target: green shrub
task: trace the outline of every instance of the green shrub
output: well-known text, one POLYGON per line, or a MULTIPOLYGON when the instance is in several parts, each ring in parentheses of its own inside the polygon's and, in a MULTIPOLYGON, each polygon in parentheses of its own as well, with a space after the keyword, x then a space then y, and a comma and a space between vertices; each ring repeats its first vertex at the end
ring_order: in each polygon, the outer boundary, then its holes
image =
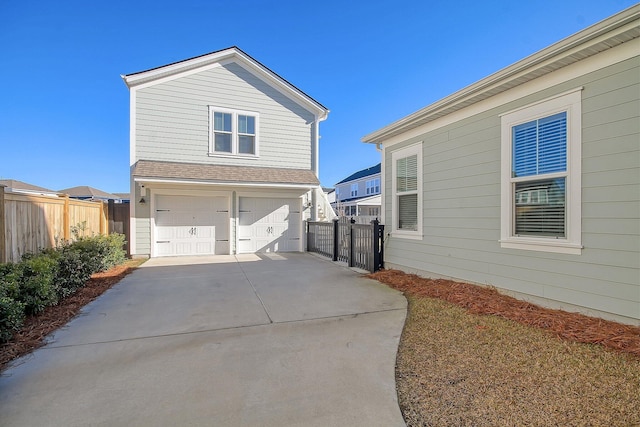
POLYGON ((81 255, 90 268, 92 274, 97 272, 104 271, 123 263, 125 259, 125 253, 122 247, 124 244, 124 235, 115 233, 107 236, 101 235, 97 236, 81 237, 70 245, 71 250, 80 251, 81 255))
POLYGON ((125 261, 125 253, 123 249, 125 235, 115 233, 107 236, 103 235, 99 235, 86 237, 80 237, 70 245, 71 250, 80 252, 82 259, 89 267, 92 273, 105 271, 125 261))
POLYGON ((74 293, 79 288, 84 286, 91 276, 92 272, 86 255, 84 256, 80 251, 74 250, 68 245, 57 248, 55 252, 57 263, 56 279, 58 294, 62 299, 74 293))
POLYGON ((25 254, 22 260, 17 266, 19 273, 19 283, 20 295, 18 299, 25 304, 25 308, 26 314, 34 314, 42 312, 45 307, 57 304, 58 298, 58 292, 57 285, 55 281, 57 272, 57 262, 55 257, 45 252, 38 254, 25 254))
POLYGON ((19 289, 17 268, 15 264, 0 264, 0 343, 8 341, 13 335, 23 324, 25 316, 25 304, 17 300, 20 293, 19 289))
POLYGON ((25 317, 25 304, 5 296, 0 296, 0 343, 3 343, 11 339, 15 331, 19 330, 22 325, 23 325, 25 317))

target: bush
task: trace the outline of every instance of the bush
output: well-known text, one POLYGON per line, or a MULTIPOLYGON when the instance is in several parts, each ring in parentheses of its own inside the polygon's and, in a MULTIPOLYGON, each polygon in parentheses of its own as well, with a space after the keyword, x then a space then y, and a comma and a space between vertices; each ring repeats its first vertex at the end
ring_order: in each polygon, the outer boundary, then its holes
POLYGON ((107 236, 101 235, 86 237, 80 237, 69 246, 70 250, 79 252, 83 260, 89 268, 92 274, 98 272, 105 271, 125 261, 125 253, 123 249, 125 235, 115 233, 107 236))
POLYGON ((57 293, 60 298, 65 298, 73 294, 78 289, 86 284, 92 273, 90 263, 92 262, 87 254, 84 254, 77 250, 74 250, 67 244, 54 249, 47 249, 42 251, 51 257, 56 260, 57 265, 55 279, 57 293))
POLYGON ((15 264, 0 264, 0 343, 5 342, 12 338, 14 332, 18 330, 22 326, 25 316, 25 304, 16 300, 19 296, 19 290, 17 270, 15 264))
POLYGON ((55 257, 45 252, 38 254, 25 254, 22 260, 17 266, 19 273, 19 284, 20 294, 18 299, 25 304, 25 308, 26 314, 35 314, 43 311, 48 306, 57 304, 58 298, 58 292, 57 285, 55 280, 57 275, 57 262, 55 257))

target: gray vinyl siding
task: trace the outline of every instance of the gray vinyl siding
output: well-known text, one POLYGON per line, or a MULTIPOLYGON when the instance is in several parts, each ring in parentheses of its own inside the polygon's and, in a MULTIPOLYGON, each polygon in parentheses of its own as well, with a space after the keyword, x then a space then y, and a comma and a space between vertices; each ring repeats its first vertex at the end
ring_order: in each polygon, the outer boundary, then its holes
POLYGON ((230 164, 248 166, 312 169, 314 129, 312 125, 315 116, 235 63, 225 65, 137 90, 136 97, 136 139, 135 160, 143 159, 147 160, 218 164, 230 164), (259 159, 240 159, 209 156, 209 105, 225 108, 255 112, 259 112, 259 159))
POLYGON ((640 142, 640 59, 635 57, 567 82, 419 136, 385 150, 385 203, 387 223, 391 227, 392 177, 392 151, 422 140, 423 159, 423 240, 388 238, 384 260, 391 266, 488 285, 532 296, 623 317, 637 322, 640 318, 640 142), (581 86, 585 87, 582 93, 582 241, 584 248, 580 256, 500 248, 500 114, 581 86))

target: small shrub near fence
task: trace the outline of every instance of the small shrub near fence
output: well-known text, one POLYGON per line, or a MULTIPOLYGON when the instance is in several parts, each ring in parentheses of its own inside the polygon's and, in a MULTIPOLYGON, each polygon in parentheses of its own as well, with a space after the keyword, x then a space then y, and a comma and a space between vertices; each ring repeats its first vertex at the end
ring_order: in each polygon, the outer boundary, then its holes
POLYGON ((37 253, 24 255, 19 263, 0 264, 0 343, 8 341, 22 325, 26 316, 40 313, 48 306, 57 304, 60 299, 67 297, 85 284, 93 273, 107 270, 124 262, 126 253, 122 250, 125 236, 118 234, 79 237, 75 242, 63 244, 53 249, 45 249, 37 253))

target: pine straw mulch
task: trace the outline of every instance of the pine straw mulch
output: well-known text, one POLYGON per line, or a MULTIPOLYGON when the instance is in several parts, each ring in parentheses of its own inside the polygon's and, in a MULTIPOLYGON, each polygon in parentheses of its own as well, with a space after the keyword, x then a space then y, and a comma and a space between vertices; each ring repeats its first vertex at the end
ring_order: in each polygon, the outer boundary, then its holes
POLYGON ((441 299, 462 307, 474 314, 494 315, 526 325, 544 329, 563 339, 575 342, 598 344, 617 351, 628 353, 640 358, 640 327, 632 326, 575 313, 545 308, 500 293, 494 288, 481 286, 441 279, 429 279, 395 270, 381 270, 368 276, 404 293, 420 297, 429 297, 441 299))
POLYGON ((431 280, 395 271, 383 271, 369 276, 403 292, 408 301, 408 311, 396 358, 396 386, 399 406, 408 427, 437 426, 509 427, 514 426, 590 426, 615 427, 640 426, 640 358, 638 354, 639 328, 624 325, 557 310, 549 310, 499 294, 495 289, 444 280, 431 280))
POLYGON ((32 316, 28 316, 21 330, 17 332, 11 340, 0 345, 0 373, 4 370, 10 362, 42 346, 45 342, 46 336, 57 329, 63 326, 76 316, 85 305, 94 300, 117 283, 141 264, 143 260, 128 260, 128 261, 105 272, 97 273, 92 276, 85 286, 79 289, 72 295, 60 301, 58 305, 47 307, 42 313, 32 316))

